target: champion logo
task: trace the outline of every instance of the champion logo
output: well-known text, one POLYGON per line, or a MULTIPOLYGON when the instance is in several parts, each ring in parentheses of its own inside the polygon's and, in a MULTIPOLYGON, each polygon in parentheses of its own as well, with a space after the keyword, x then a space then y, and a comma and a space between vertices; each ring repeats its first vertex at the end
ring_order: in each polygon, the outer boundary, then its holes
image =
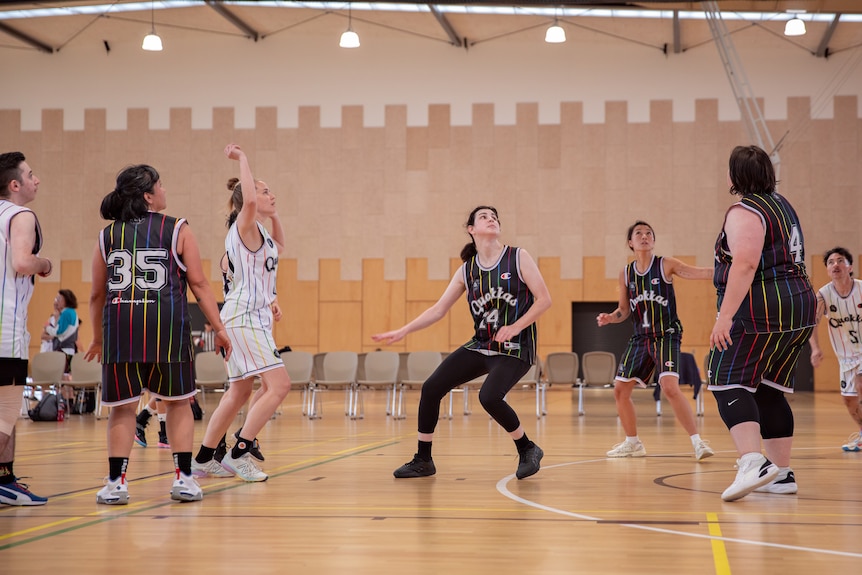
POLYGON ((505 272, 501 274, 500 277, 503 280, 509 280, 512 276, 513 275, 509 272, 505 272))
POLYGON ((653 285, 659 285, 660 281, 661 280, 657 278, 653 278, 650 283, 653 285))

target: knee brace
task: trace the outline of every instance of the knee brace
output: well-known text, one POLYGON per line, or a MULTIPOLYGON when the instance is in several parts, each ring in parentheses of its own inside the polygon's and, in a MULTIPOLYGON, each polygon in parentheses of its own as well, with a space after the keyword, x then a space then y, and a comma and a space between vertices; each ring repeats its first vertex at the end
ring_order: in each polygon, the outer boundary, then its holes
POLYGON ((768 439, 792 437, 794 432, 794 417, 784 392, 761 383, 754 397, 761 417, 761 435, 763 439, 768 439))
POLYGON ((741 423, 750 422, 755 422, 760 423, 760 419, 757 402, 755 401, 754 394, 744 389, 738 388, 732 388, 724 390, 714 391, 713 394, 717 403, 719 413, 727 428, 730 429, 741 423))

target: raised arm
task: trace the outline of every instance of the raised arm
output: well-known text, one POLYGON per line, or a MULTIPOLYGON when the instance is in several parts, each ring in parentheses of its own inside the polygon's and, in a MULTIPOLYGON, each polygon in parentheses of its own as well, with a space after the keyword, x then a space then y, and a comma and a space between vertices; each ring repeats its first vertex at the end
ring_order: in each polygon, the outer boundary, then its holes
POLYGON ((280 256, 284 248, 285 242, 284 230, 277 211, 270 217, 272 230, 270 234, 276 245, 277 252, 280 256))
POLYGON ((626 284, 625 271, 625 267, 620 271, 619 278, 619 300, 618 307, 610 313, 602 313, 597 316, 597 325, 600 327, 614 323, 620 323, 626 320, 631 314, 628 298, 628 289, 626 284))
POLYGON ((466 289, 463 278, 463 266, 458 268, 444 292, 438 301, 410 322, 400 328, 387 332, 372 335, 373 341, 389 344, 402 340, 409 333, 423 329, 442 319, 466 289))
POLYGON ((257 194, 256 187, 248 159, 244 151, 237 144, 228 144, 224 152, 228 158, 239 162, 240 170, 240 182, 242 193, 243 206, 237 217, 236 223, 239 234, 245 246, 252 251, 258 250, 263 241, 257 225, 257 194))

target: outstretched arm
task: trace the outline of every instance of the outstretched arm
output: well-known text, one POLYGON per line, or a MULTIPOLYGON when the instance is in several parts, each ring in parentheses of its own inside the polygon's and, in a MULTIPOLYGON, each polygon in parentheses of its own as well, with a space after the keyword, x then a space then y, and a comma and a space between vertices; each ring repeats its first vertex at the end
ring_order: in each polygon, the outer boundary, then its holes
POLYGON ((666 275, 669 277, 676 275, 685 279, 689 279, 712 280, 714 272, 714 267, 704 267, 692 266, 672 257, 666 257, 662 260, 664 261, 666 275))
POLYGON ((372 335, 373 341, 389 344, 402 340, 409 333, 420 330, 437 322, 444 316, 464 292, 466 288, 463 279, 463 266, 456 271, 446 289, 438 301, 413 320, 400 328, 387 332, 372 335))

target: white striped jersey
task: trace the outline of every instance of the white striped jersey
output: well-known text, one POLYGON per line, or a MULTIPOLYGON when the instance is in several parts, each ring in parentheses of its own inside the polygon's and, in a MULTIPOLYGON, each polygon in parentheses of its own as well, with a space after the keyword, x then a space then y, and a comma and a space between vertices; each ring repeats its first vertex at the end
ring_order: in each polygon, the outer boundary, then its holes
POLYGON ((253 253, 243 243, 235 223, 231 226, 225 240, 229 281, 224 282, 227 289, 224 304, 220 313, 223 322, 227 328, 236 327, 250 327, 271 330, 273 323, 271 305, 276 297, 276 282, 278 259, 277 247, 265 227, 258 222, 258 228, 263 238, 263 245, 253 253))
MULTIPOLYGON (((34 276, 17 274, 12 266, 12 249, 10 239, 10 230, 13 217, 25 211, 32 212, 29 208, 17 205, 3 198, 0 202, 0 247, 3 251, 3 268, 0 272, 0 357, 7 358, 28 359, 30 336, 27 326, 27 310, 34 291, 34 276)), ((42 235, 38 220, 36 218, 36 240, 31 253, 37 254, 42 247, 42 235)))
POLYGON ((862 317, 862 280, 854 279, 852 288, 848 297, 842 297, 831 282, 820 288, 819 292, 825 303, 825 319, 829 328, 828 332, 832 346, 838 358, 842 373, 862 364, 862 317))

